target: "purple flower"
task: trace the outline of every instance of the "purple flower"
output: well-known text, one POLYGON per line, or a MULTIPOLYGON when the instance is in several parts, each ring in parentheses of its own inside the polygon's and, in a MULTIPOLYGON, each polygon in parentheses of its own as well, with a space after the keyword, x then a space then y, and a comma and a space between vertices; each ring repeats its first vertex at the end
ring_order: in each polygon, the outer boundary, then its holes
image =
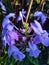
POLYGON ((33 42, 31 43, 32 42, 28 42, 29 48, 26 48, 26 51, 30 53, 29 54, 31 57, 38 58, 38 57, 41 52, 38 48, 37 45, 33 44, 33 42))
POLYGON ((34 25, 32 22, 31 25, 32 28, 36 34, 41 35, 42 32, 43 34, 43 30, 39 22, 35 20, 34 21, 34 25))
POLYGON ((44 24, 46 20, 46 16, 40 11, 36 11, 34 14, 34 16, 35 16, 39 17, 37 19, 38 21, 41 17, 42 23, 43 24, 44 24))
POLYGON ((15 30, 9 31, 7 29, 7 31, 3 37, 2 36, 3 44, 6 48, 6 44, 10 45, 8 46, 15 44, 15 40, 18 41, 18 35, 16 31, 15 30))
MULTIPOLYGON (((8 24, 6 27, 8 28, 4 28, 2 31, 2 41, 5 48, 7 44, 10 45, 15 43, 14 40, 15 39, 10 36, 12 32, 11 30, 13 30, 13 27, 10 27, 9 29, 8 24), (11 33, 8 32, 11 31, 11 33)), ((10 26, 10 25, 9 24, 9 26, 10 26)))
POLYGON ((29 34, 32 30, 32 28, 30 27, 28 27, 28 32, 29 34))
POLYGON ((8 24, 7 26, 6 24, 6 29, 10 31, 14 30, 14 26, 10 24, 8 24))
POLYGON ((37 35, 32 39, 34 40, 32 40, 34 44, 38 44, 41 43, 40 38, 39 40, 39 35, 37 35))
MULTIPOLYGON (((31 23, 31 26, 36 34, 38 35, 38 40, 45 46, 49 46, 49 35, 48 37, 49 33, 45 30, 43 30, 41 25, 40 24, 40 23, 35 20, 34 19, 34 24, 31 23)), ((35 40, 36 40, 36 39, 35 38, 35 40)))
POLYGON ((6 25, 10 24, 11 21, 7 18, 4 18, 2 23, 2 27, 5 28, 6 26, 6 25))
POLYGON ((5 35, 3 38, 2 36, 2 42, 5 48, 6 48, 7 43, 5 35))
POLYGON ((5 17, 3 20, 2 25, 3 29, 4 28, 9 24, 12 23, 9 19, 10 17, 14 17, 15 19, 15 14, 14 13, 10 13, 6 16, 5 17))
POLYGON ((23 8, 22 11, 23 16, 25 13, 26 15, 26 10, 25 12, 23 8))
POLYGON ((22 24, 24 22, 23 18, 25 18, 25 16, 26 10, 25 12, 23 8, 22 11, 19 11, 19 15, 17 19, 17 22, 21 20, 22 20, 22 24))
POLYGON ((9 31, 9 33, 10 37, 18 41, 18 36, 17 31, 13 30, 11 31, 9 31))
POLYGON ((9 58, 11 55, 17 60, 22 61, 25 57, 25 55, 21 52, 20 52, 18 48, 13 45, 11 46, 9 46, 8 50, 8 54, 9 58))
POLYGON ((45 32, 40 35, 42 36, 39 36, 41 42, 44 46, 48 47, 49 45, 49 35, 47 31, 45 30, 43 31, 45 32))
POLYGON ((2 10, 3 14, 6 14, 6 9, 1 0, 0 3, 0 4, 3 11, 2 10))
POLYGON ((15 18, 15 13, 10 13, 6 16, 5 17, 9 19, 11 17, 15 18))
POLYGON ((22 39, 23 42, 26 42, 26 37, 23 36, 22 39))
POLYGON ((11 45, 15 44, 15 40, 18 41, 18 36, 17 31, 14 30, 14 27, 17 28, 9 19, 10 17, 14 17, 15 19, 15 14, 13 13, 11 13, 6 16, 5 17, 3 20, 2 27, 3 27, 2 34, 2 38, 3 44, 6 48, 6 44, 11 45))
POLYGON ((21 29, 20 27, 20 31, 23 33, 25 33, 25 29, 21 29))

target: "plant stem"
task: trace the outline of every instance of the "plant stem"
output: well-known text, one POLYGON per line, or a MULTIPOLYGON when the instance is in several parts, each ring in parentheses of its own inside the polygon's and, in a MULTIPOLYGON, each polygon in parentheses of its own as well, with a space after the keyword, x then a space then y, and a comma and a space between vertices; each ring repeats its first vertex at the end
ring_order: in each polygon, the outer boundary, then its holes
POLYGON ((28 21, 28 19, 30 12, 32 6, 33 0, 31 0, 28 11, 26 19, 26 24, 28 21))
POLYGON ((40 6, 42 6, 45 0, 41 0, 40 6))
POLYGON ((44 5, 45 0, 40 0, 40 4, 39 5, 35 10, 36 11, 40 11, 42 7, 43 10, 42 6, 44 5))

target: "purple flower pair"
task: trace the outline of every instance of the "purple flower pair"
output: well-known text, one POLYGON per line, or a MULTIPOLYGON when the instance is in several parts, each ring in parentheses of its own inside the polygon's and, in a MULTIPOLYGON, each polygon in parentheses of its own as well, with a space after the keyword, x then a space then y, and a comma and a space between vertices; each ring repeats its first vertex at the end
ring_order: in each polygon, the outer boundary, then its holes
MULTIPOLYGON (((8 48, 8 55, 9 57, 13 56, 16 60, 22 61, 25 57, 25 55, 21 52, 19 50, 15 45, 14 47, 15 42, 16 41, 14 40, 19 41, 19 37, 23 39, 20 39, 20 43, 23 44, 23 42, 26 43, 27 39, 26 37, 17 32, 14 28, 15 27, 18 31, 18 28, 12 23, 13 22, 8 19, 11 17, 15 18, 15 14, 13 13, 11 13, 6 16, 5 17, 3 20, 2 25, 3 30, 2 31, 2 38, 3 44, 6 48, 7 43, 9 47, 8 48)), ((32 36, 33 39, 31 40, 29 40, 28 45, 30 47, 26 48, 26 50, 29 54, 29 56, 36 58, 38 58, 40 53, 42 52, 38 49, 37 44, 41 43, 45 46, 47 46, 45 47, 49 46, 49 33, 45 30, 43 30, 42 26, 40 24, 37 20, 34 20, 34 23, 31 23, 31 26, 29 30, 28 31, 29 34, 32 30, 33 29, 35 34, 37 35, 34 37, 32 36)), ((22 23, 24 23, 23 18, 25 18, 24 13, 25 15, 26 11, 25 12, 23 8, 22 11, 19 12, 19 15, 17 19, 17 22, 21 20, 22 20, 22 23)), ((36 14, 37 16, 40 15, 41 18, 42 15, 42 13, 41 12, 37 12, 34 14, 34 17, 36 14), (37 13, 39 14, 37 15, 36 13, 37 13)), ((21 29, 19 30, 23 33, 25 33, 25 29, 21 29)), ((43 15, 44 21, 43 21, 42 17, 41 20, 42 18, 42 23, 44 23, 45 19, 43 15)), ((29 28, 29 27, 28 26, 28 28, 29 28)), ((30 39, 31 39, 31 38, 30 37, 30 39)), ((22 45, 21 44, 21 46, 22 46, 22 45)))
MULTIPOLYGON (((9 19, 10 17, 14 17, 15 19, 15 14, 13 13, 11 13, 6 16, 5 17, 3 20, 2 25, 3 28, 2 33, 2 39, 4 47, 6 47, 7 43, 9 47, 8 48, 8 55, 9 57, 12 56, 17 60, 22 61, 25 57, 25 55, 21 52, 20 52, 18 48, 14 46, 15 42, 15 40, 18 41, 18 32, 14 29, 14 25, 12 23, 9 19)), ((15 27, 16 27, 16 26, 15 25, 15 27)))

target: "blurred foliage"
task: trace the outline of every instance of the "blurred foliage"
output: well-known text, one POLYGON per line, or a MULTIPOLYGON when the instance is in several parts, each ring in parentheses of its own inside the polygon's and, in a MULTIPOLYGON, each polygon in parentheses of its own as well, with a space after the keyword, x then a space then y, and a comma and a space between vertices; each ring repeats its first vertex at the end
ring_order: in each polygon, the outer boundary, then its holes
MULTIPOLYGON (((26 53, 26 58, 22 62, 17 61, 12 57, 10 58, 8 57, 8 55, 7 55, 7 51, 5 50, 3 51, 3 56, 1 57, 1 55, 0 55, 0 65, 47 65, 48 64, 49 65, 49 48, 46 48, 46 50, 45 49, 42 52, 39 58, 38 59, 32 58, 32 57, 29 57, 29 55, 26 53)), ((11 0, 3 0, 3 2, 5 5, 7 10, 7 13, 10 13, 10 12, 15 12, 15 10, 13 6, 13 4, 11 4, 11 0)), ((33 2, 32 8, 30 13, 29 19, 32 19, 34 11, 35 12, 36 9, 39 5, 40 4, 40 0, 35 0, 34 3, 33 2)), ((44 5, 43 11, 47 16, 49 18, 49 0, 45 0, 45 4, 44 5)), ((24 8, 27 8, 28 5, 29 5, 30 2, 30 0, 23 0, 21 1, 21 0, 19 0, 19 2, 18 2, 18 0, 16 0, 16 3, 15 4, 17 6, 17 5, 20 5, 20 3, 24 6, 26 6, 24 8), (19 3, 19 2, 21 2, 19 3), (25 3, 25 4, 24 4, 25 3)), ((25 32, 26 36, 28 35, 28 32, 27 31, 28 31, 28 27, 26 23, 24 23, 24 27, 26 31, 26 33, 25 32)), ((3 17, 0 19, 0 21, 3 19, 4 16, 3 15, 2 12, 0 11, 0 16, 3 17), (2 15, 2 16, 1 15, 2 15)), ((3 49, 0 49, 3 50, 3 49)), ((1 24, 0 25, 1 26, 1 24)), ((14 0, 13 0, 14 1, 14 0)), ((1 23, 1 22, 0 22, 1 23)), ((0 43, 1 44, 1 43, 0 43)), ((1 52, 0 53, 1 53, 1 52)))
POLYGON ((38 65, 38 59, 35 59, 29 56, 28 55, 26 52, 26 58, 21 62, 17 62, 17 65, 38 65))
POLYGON ((6 7, 7 13, 14 12, 14 9, 11 4, 11 0, 4 0, 3 3, 4 3, 6 7))
POLYGON ((37 4, 41 3, 40 2, 40 0, 36 0, 37 4))

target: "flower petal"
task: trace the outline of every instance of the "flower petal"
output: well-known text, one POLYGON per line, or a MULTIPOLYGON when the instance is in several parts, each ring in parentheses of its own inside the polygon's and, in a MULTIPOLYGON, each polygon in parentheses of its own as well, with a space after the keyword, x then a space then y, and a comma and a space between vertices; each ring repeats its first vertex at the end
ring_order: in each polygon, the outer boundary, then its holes
POLYGON ((18 54, 14 53, 13 56, 16 60, 22 61, 25 57, 25 55, 21 52, 19 50, 18 54))
POLYGON ((32 28, 36 34, 41 35, 40 31, 38 29, 35 25, 31 23, 31 26, 32 28))
POLYGON ((18 48, 13 45, 9 47, 8 52, 9 58, 11 55, 17 60, 22 61, 25 57, 25 55, 21 52, 20 52, 18 48))
POLYGON ((43 33, 43 30, 40 24, 37 20, 34 20, 35 23, 41 33, 43 33))
POLYGON ((8 18, 4 18, 2 23, 2 27, 5 28, 6 28, 7 25, 11 23, 11 22, 8 18))
POLYGON ((18 41, 18 36, 17 31, 13 30, 11 31, 9 31, 9 33, 10 37, 17 41, 18 41))
POLYGON ((0 0, 0 3, 2 10, 6 11, 6 9, 2 2, 0 0))
POLYGON ((47 46, 45 47, 49 46, 49 40, 48 33, 45 31, 46 32, 41 35, 43 36, 40 36, 41 43, 45 46, 47 46))
POLYGON ((46 16, 40 11, 36 11, 34 14, 34 16, 37 16, 39 20, 40 17, 42 21, 42 24, 44 24, 46 20, 46 16))
POLYGON ((40 38, 39 40, 39 35, 36 35, 33 39, 33 43, 36 44, 42 43, 41 42, 40 38))
POLYGON ((34 44, 29 42, 29 44, 28 42, 29 48, 26 48, 27 52, 29 52, 29 55, 32 57, 38 58, 38 57, 41 52, 38 48, 37 45, 34 44))
POLYGON ((25 12, 23 8, 22 11, 23 16, 25 13, 26 15, 26 10, 25 12))
POLYGON ((9 19, 11 17, 15 18, 15 13, 10 13, 5 17, 9 19))

